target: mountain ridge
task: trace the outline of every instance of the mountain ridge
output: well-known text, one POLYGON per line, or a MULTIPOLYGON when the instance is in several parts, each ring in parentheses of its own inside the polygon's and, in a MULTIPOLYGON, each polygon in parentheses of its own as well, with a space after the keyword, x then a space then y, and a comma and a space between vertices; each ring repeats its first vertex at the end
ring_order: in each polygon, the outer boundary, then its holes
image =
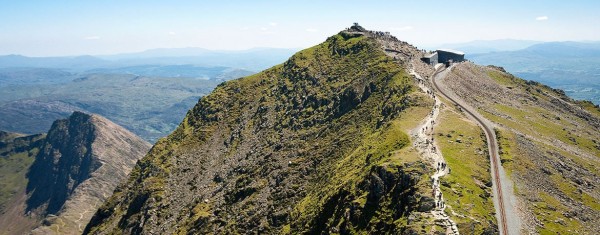
MULTIPOLYGON (((200 99, 172 134, 160 140, 136 166, 127 182, 120 185, 112 196, 96 213, 86 227, 84 234, 139 233, 255 233, 281 234, 304 233, 345 233, 453 234, 459 233, 496 234, 498 222, 495 218, 488 146, 480 128, 465 116, 462 110, 443 100, 438 104, 427 80, 435 70, 420 61, 424 52, 383 32, 369 31, 356 25, 331 37, 323 43, 297 53, 284 63, 257 74, 221 84, 211 94, 200 99), (423 152, 443 155, 440 161, 430 159, 431 155, 423 152), (422 75, 423 79, 409 76, 409 70, 422 75), (437 180, 441 168, 447 174, 437 180)), ((597 190, 572 185, 585 185, 597 177, 592 161, 581 170, 588 178, 578 183, 566 172, 581 166, 578 159, 542 146, 530 151, 521 147, 526 141, 511 142, 515 137, 503 128, 525 128, 551 139, 548 130, 538 125, 507 124, 498 118, 530 120, 534 117, 526 112, 554 107, 545 102, 550 97, 559 96, 548 101, 554 105, 564 102, 569 109, 556 120, 580 121, 581 117, 598 114, 589 103, 570 100, 559 91, 506 74, 498 75, 500 68, 459 63, 456 68, 448 71, 456 82, 448 87, 473 106, 485 111, 484 116, 499 126, 497 135, 502 165, 511 176, 523 179, 515 188, 517 200, 530 205, 515 210, 526 226, 515 230, 534 232, 548 232, 540 221, 558 231, 594 231, 597 190), (527 177, 520 168, 537 164, 545 157, 535 152, 547 152, 573 162, 546 160, 554 167, 545 175, 535 172, 541 183, 527 177), (516 113, 509 109, 488 110, 502 105, 497 101, 527 104, 528 109, 516 113), (572 201, 577 209, 572 211, 557 202, 572 201), (472 99, 484 93, 485 108, 472 99), (584 192, 579 197, 571 193, 574 186, 584 192), (520 98, 509 102, 505 98, 511 93, 520 98), (532 187, 542 194, 526 193, 532 187)), ((595 151, 591 138, 596 132, 582 130, 574 123, 573 135, 559 137, 582 145, 565 145, 567 150, 582 147, 595 151)), ((543 113, 544 120, 551 120, 551 113, 543 113)))
POLYGON ((597 55, 600 50, 600 42, 552 42, 545 43, 537 44, 525 49, 514 51, 467 55, 467 59, 479 64, 489 65, 490 64, 501 66, 511 73, 528 80, 532 80, 546 84, 558 89, 565 90, 566 94, 576 99, 583 99, 591 101, 597 105, 600 104, 600 80, 598 68, 600 64, 600 56, 597 55))
POLYGON ((14 195, 15 200, 7 205, 8 210, 0 215, 0 223, 5 227, 10 227, 6 232, 10 234, 28 233, 39 234, 71 234, 80 233, 96 208, 113 191, 116 184, 126 177, 131 168, 144 153, 150 148, 149 144, 125 129, 100 116, 74 112, 69 118, 55 121, 52 127, 39 143, 28 148, 36 149, 29 153, 30 165, 23 166, 28 170, 24 176, 26 182, 22 190, 14 195), (21 221, 16 224, 12 221, 21 221))
MULTIPOLYGON (((396 61, 387 56, 373 37, 363 36, 363 31, 348 31, 330 37, 324 43, 297 53, 284 63, 258 74, 224 83, 216 88, 211 95, 203 97, 171 135, 159 141, 148 155, 141 160, 126 184, 119 186, 112 198, 99 210, 86 228, 85 233, 110 233, 179 232, 183 233, 262 232, 318 231, 328 218, 337 221, 343 218, 319 208, 322 204, 340 203, 347 207, 364 192, 372 191, 368 202, 386 201, 383 205, 358 209, 382 211, 400 205, 383 197, 405 189, 411 191, 400 195, 405 201, 412 197, 427 199, 426 193, 416 189, 426 179, 418 177, 427 168, 421 163, 412 161, 380 166, 388 156, 386 150, 404 148, 409 137, 399 129, 402 125, 390 124, 406 109, 423 106, 426 98, 413 92, 408 74, 396 62, 403 60, 407 63, 413 56, 399 52, 422 53, 415 49, 397 49, 396 61), (345 158, 350 167, 363 164, 352 159, 352 150, 362 143, 375 148, 356 176, 347 175, 344 185, 362 188, 359 192, 340 188, 322 181, 335 174, 347 174, 335 165, 337 161, 345 158), (384 136, 394 136, 380 146, 375 142, 384 136), (316 138, 322 139, 320 144, 312 146, 316 138), (161 214, 173 214, 167 218, 161 214), (368 133, 379 137, 368 137, 368 133)), ((355 220, 340 228, 346 229, 370 230, 363 222, 366 218, 357 211, 355 220)), ((373 231, 394 231, 391 221, 382 221, 381 227, 372 227, 373 231)), ((407 216, 408 211, 417 211, 416 203, 400 212, 386 215, 397 217, 407 216)), ((366 155, 356 155, 365 162, 366 155)), ((368 150, 358 147, 359 152, 368 150)))

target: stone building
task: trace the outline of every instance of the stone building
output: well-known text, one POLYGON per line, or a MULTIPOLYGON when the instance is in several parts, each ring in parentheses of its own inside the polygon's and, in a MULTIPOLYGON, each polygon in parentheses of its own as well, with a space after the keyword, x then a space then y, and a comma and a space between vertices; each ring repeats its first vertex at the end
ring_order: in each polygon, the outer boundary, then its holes
POLYGON ((464 57, 465 53, 460 51, 448 49, 439 49, 435 51, 435 52, 427 54, 422 58, 421 59, 422 61, 431 65, 434 65, 438 63, 442 63, 448 66, 453 63, 456 62, 461 62, 465 60, 464 57))
POLYGON ((432 65, 434 65, 438 63, 438 53, 436 52, 431 53, 425 54, 425 55, 421 60, 426 63, 432 65))

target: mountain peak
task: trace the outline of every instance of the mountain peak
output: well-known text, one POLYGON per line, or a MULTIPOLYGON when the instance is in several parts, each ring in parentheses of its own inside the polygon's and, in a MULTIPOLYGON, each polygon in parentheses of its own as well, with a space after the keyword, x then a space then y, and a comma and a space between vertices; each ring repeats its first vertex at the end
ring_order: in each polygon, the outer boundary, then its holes
MULTIPOLYGON (((55 121, 45 137, 36 134, 35 139, 42 138, 30 153, 34 154, 34 160, 26 175, 28 182, 22 195, 27 201, 13 203, 12 208, 25 208, 23 214, 6 214, 0 217, 0 223, 11 223, 5 216, 20 216, 27 215, 22 220, 33 221, 43 220, 43 225, 34 230, 33 234, 50 234, 57 225, 61 233, 80 233, 83 227, 91 217, 91 212, 111 194, 116 186, 129 172, 135 164, 150 148, 149 144, 125 129, 98 115, 75 112, 66 119, 55 121)), ((18 225, 10 224, 11 231, 26 231, 36 222, 29 222, 18 225)))
MULTIPOLYGON (((330 219, 336 224, 342 220, 341 215, 329 213, 324 204, 337 204, 349 209, 353 200, 370 191, 370 185, 384 177, 383 187, 404 190, 412 187, 418 182, 408 172, 420 172, 420 163, 378 165, 390 156, 374 149, 370 157, 363 153, 367 149, 400 148, 408 144, 407 135, 392 125, 408 109, 417 104, 411 79, 403 66, 415 59, 420 51, 381 32, 369 31, 356 26, 330 37, 323 43, 296 53, 285 62, 255 75, 225 82, 200 100, 171 135, 159 141, 147 156, 142 159, 120 191, 108 200, 94 216, 86 228, 86 233, 109 233, 113 232, 136 233, 273 233, 291 229, 297 233, 318 231, 330 219), (383 147, 371 136, 391 136, 383 147), (339 185, 361 187, 360 191, 349 193, 339 185), (402 179, 410 182, 403 186, 402 179), (157 211, 153 215, 146 211, 157 211)), ((385 194, 394 194, 392 190, 377 190, 372 186, 374 196, 368 201, 375 203, 385 194)), ((372 209, 389 216, 386 211, 398 205, 399 201, 372 209)), ((354 220, 348 227, 360 227, 354 220)), ((356 212, 358 220, 366 219, 356 212)), ((406 197, 418 196, 410 192, 406 197)))

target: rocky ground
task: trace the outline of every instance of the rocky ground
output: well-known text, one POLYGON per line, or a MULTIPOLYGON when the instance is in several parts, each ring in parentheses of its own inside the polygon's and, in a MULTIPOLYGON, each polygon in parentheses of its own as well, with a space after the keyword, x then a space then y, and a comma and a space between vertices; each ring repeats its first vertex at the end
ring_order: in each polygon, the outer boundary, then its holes
POLYGON ((562 91, 553 89, 534 82, 524 81, 504 72, 502 68, 478 66, 468 62, 455 66, 444 82, 451 90, 498 126, 497 132, 502 156, 502 164, 516 184, 516 190, 523 215, 525 233, 541 233, 545 231, 590 234, 599 230, 600 191, 594 182, 599 182, 600 149, 596 140, 600 136, 598 108, 592 106, 585 102, 579 102, 566 97, 562 91))
POLYGON ((446 206, 442 192, 440 189, 440 178, 446 175, 449 171, 447 164, 442 155, 440 149, 435 143, 434 134, 433 130, 440 111, 442 103, 435 95, 433 91, 428 88, 425 84, 428 84, 427 80, 412 70, 411 73, 417 80, 420 89, 431 97, 435 101, 432 109, 429 115, 423 121, 421 125, 411 131, 411 135, 413 139, 413 145, 425 160, 431 163, 431 167, 435 169, 435 173, 431 176, 432 184, 433 196, 435 203, 435 208, 431 212, 436 221, 442 221, 441 225, 446 228, 446 234, 459 234, 457 225, 445 212, 446 206))

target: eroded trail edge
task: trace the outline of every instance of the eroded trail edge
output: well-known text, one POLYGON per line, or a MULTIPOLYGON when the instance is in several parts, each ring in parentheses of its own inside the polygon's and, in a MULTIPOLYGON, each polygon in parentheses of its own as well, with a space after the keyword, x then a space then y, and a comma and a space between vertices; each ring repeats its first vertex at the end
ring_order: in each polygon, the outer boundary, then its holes
POLYGON ((446 228, 446 234, 459 234, 457 225, 445 212, 446 205, 440 187, 440 178, 449 173, 449 169, 446 167, 446 163, 441 152, 434 141, 433 130, 435 123, 439 114, 441 105, 443 105, 430 88, 425 85, 425 80, 418 74, 414 70, 409 73, 415 77, 420 88, 422 90, 435 100, 432 110, 428 116, 424 120, 421 125, 411 131, 411 136, 413 141, 413 145, 424 159, 431 163, 434 169, 436 169, 434 174, 430 178, 432 185, 433 196, 435 203, 435 207, 431 212, 436 222, 439 225, 446 228))

